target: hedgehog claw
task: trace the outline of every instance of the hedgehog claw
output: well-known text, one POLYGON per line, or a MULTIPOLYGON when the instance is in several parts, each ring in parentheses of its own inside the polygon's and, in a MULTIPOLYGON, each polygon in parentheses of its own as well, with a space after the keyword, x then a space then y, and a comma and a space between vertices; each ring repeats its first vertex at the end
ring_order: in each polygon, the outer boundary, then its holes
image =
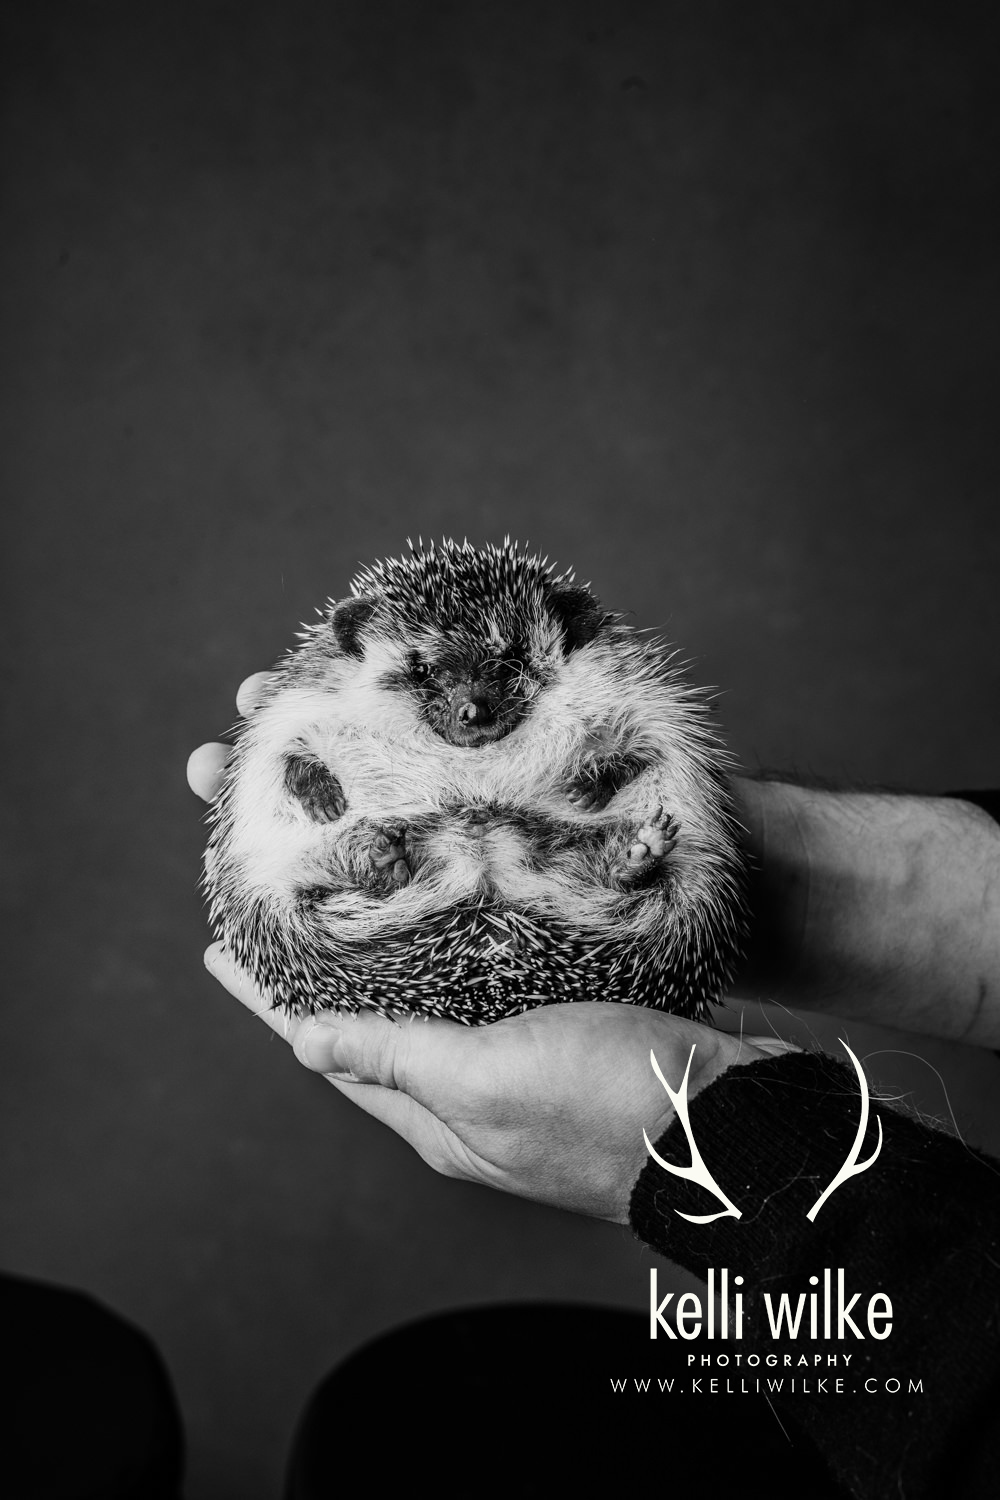
POLYGON ((607 750, 607 736, 591 735, 592 751, 583 760, 575 776, 562 788, 568 800, 577 811, 601 812, 615 796, 644 769, 644 763, 635 753, 607 750))
POLYGON ((570 802, 577 810, 586 811, 598 808, 602 805, 597 791, 593 788, 588 788, 576 783, 567 790, 567 797, 570 802))

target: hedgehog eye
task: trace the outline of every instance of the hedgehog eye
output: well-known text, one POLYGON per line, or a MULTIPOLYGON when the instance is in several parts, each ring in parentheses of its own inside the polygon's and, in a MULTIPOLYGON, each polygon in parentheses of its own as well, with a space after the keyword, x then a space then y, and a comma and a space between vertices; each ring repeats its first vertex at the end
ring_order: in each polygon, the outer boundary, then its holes
POLYGON ((412 678, 418 683, 425 683, 429 681, 434 673, 433 667, 428 663, 415 656, 411 661, 410 668, 412 678))

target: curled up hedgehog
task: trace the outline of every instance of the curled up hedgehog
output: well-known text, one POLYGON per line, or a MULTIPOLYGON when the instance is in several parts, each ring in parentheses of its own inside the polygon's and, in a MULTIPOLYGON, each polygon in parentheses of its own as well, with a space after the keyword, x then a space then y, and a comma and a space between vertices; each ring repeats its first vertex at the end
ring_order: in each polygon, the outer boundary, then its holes
POLYGON ((705 693, 686 683, 664 648, 603 609, 590 591, 509 542, 481 550, 447 541, 366 567, 278 664, 256 709, 241 723, 226 784, 213 812, 205 881, 217 934, 274 1005, 296 1014, 338 1007, 438 1014, 471 1024, 487 1023, 536 1005, 574 1000, 616 1000, 703 1018, 733 974, 743 928, 741 857, 724 777, 726 755, 712 726, 705 693))

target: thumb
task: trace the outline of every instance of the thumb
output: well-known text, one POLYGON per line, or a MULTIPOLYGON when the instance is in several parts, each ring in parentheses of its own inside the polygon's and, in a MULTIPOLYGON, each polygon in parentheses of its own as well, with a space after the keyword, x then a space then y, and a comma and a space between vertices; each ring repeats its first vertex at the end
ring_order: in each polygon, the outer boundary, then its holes
POLYGON ((477 1034, 458 1024, 436 1018, 408 1017, 399 1023, 363 1010, 356 1017, 324 1016, 303 1023, 292 1042, 296 1058, 307 1067, 324 1074, 333 1085, 364 1110, 390 1127, 411 1144, 428 1164, 443 1175, 481 1180, 482 1165, 464 1142, 462 1127, 447 1123, 463 1118, 470 1045, 477 1034))
POLYGON ((470 1036, 468 1028, 445 1020, 408 1015, 397 1021, 364 1010, 353 1016, 327 1014, 301 1024, 292 1045, 298 1061, 311 1070, 330 1076, 408 1093, 419 1102, 430 1105, 436 1100, 440 1085, 460 1067, 456 1053, 462 1051, 470 1036))

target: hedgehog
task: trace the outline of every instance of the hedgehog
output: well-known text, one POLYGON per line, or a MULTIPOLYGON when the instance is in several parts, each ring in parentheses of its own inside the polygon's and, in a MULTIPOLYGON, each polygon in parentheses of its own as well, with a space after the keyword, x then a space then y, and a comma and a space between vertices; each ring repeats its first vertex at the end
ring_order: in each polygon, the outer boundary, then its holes
POLYGON ((408 554, 362 568, 343 599, 330 601, 276 665, 257 705, 238 726, 226 782, 212 812, 204 879, 216 933, 274 1006, 296 1016, 331 1009, 427 1014, 483 1025, 543 1004, 592 999, 642 1004, 705 1020, 735 973, 744 933, 744 874, 738 827, 727 791, 728 756, 713 723, 709 695, 688 682, 673 652, 601 605, 593 590, 508 539, 501 545, 410 543, 408 554))

